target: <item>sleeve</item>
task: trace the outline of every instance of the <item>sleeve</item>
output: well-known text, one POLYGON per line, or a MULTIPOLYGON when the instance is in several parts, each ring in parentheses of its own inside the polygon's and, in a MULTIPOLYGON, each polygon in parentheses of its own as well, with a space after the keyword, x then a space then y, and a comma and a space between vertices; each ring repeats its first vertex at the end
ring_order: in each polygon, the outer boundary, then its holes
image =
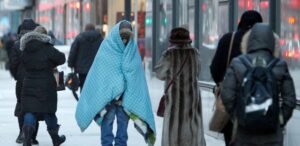
POLYGON ((231 64, 229 68, 228 68, 226 73, 225 76, 224 80, 221 87, 221 98, 225 107, 226 111, 232 116, 235 108, 237 96, 238 86, 238 81, 237 77, 233 64, 231 64))
POLYGON ((52 46, 51 47, 49 50, 48 56, 50 60, 54 66, 55 67, 59 65, 61 65, 65 63, 66 59, 64 53, 63 53, 59 51, 55 48, 52 46))
POLYGON ((216 52, 214 57, 213 58, 210 68, 211 73, 212 77, 216 84, 217 83, 222 82, 225 74, 226 72, 227 64, 229 43, 227 42, 231 41, 228 39, 231 38, 231 35, 224 35, 220 40, 218 44, 216 52))
POLYGON ((292 77, 291 76, 288 70, 288 69, 286 62, 284 67, 286 71, 285 72, 280 89, 281 89, 282 105, 282 113, 284 122, 284 126, 286 124, 291 117, 293 113, 293 111, 296 106, 296 97, 295 88, 292 77))
POLYGON ((19 50, 19 46, 17 42, 12 48, 12 49, 9 55, 9 63, 10 67, 9 65, 10 71, 11 73, 15 80, 17 78, 18 66, 20 65, 21 61, 21 51, 19 50))
POLYGON ((68 59, 68 66, 72 68, 75 67, 75 63, 78 51, 79 45, 78 39, 80 38, 77 37, 72 44, 71 47, 68 59))
POLYGON ((169 56, 171 55, 167 55, 170 53, 166 52, 165 52, 160 59, 156 65, 154 69, 154 71, 159 79, 162 80, 166 80, 167 78, 167 74, 169 70, 171 62, 170 64, 170 58, 169 56))

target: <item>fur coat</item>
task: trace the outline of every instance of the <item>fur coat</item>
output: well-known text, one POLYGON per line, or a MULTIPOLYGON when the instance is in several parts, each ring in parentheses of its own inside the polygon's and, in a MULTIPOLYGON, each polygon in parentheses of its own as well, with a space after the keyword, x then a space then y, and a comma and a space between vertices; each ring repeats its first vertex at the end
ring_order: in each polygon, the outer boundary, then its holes
POLYGON ((200 66, 199 55, 197 49, 193 48, 189 45, 182 45, 184 46, 175 45, 166 50, 155 68, 156 73, 158 78, 166 81, 166 86, 179 70, 187 56, 188 57, 180 75, 174 80, 174 84, 170 88, 167 94, 166 103, 166 107, 164 115, 163 129, 162 140, 162 146, 205 146, 202 118, 202 109, 200 92, 197 83, 200 70, 200 66))

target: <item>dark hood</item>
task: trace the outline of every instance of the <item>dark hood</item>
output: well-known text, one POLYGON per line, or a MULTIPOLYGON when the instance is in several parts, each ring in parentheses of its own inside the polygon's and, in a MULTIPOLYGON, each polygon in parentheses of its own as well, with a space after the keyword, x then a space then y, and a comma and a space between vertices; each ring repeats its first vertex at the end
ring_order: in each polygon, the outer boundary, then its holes
POLYGON ((18 28, 18 32, 17 32, 19 36, 22 36, 28 32, 32 31, 38 26, 40 25, 38 24, 33 21, 33 19, 24 19, 22 23, 18 28))
POLYGON ((20 50, 23 51, 35 51, 38 47, 39 49, 39 46, 35 46, 27 47, 29 43, 29 42, 34 40, 42 43, 50 43, 51 38, 50 37, 50 36, 36 32, 32 31, 32 32, 27 33, 21 38, 20 43, 20 50))
POLYGON ((241 19, 238 25, 238 30, 249 30, 254 24, 263 22, 262 17, 259 12, 258 12, 254 10, 250 10, 245 12, 244 12, 241 17, 241 19))
POLYGON ((253 52, 257 50, 265 49, 270 51, 270 52, 274 53, 275 49, 275 39, 274 34, 270 26, 266 24, 260 23, 258 23, 253 26, 253 28, 249 32, 249 36, 247 44, 247 52, 253 52))
POLYGON ((90 30, 88 31, 83 32, 80 34, 80 38, 85 41, 88 42, 92 42, 90 43, 98 41, 100 39, 102 40, 103 39, 100 33, 94 30, 90 30))

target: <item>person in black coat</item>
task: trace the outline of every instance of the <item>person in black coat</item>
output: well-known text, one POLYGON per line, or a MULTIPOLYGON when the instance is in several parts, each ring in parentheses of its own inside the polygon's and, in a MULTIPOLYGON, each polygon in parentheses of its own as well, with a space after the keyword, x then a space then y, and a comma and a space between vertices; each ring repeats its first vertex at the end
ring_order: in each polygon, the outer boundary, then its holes
MULTIPOLYGON (((16 85, 15 89, 17 101, 14 114, 17 118, 18 116, 19 130, 19 134, 16 140, 17 143, 23 143, 22 130, 24 118, 24 114, 21 111, 21 100, 22 84, 24 77, 25 72, 23 64, 21 62, 21 56, 22 52, 20 50, 20 38, 25 34, 29 32, 34 30, 38 25, 31 19, 24 19, 22 23, 18 28, 18 40, 15 42, 8 55, 9 57, 9 69, 11 74, 16 81, 16 85)), ((35 127, 36 129, 32 137, 32 144, 38 144, 38 142, 36 139, 38 128, 39 126, 37 122, 35 127)))
POLYGON ((92 24, 87 24, 85 28, 85 32, 80 33, 75 39, 76 40, 72 43, 70 53, 68 59, 68 66, 75 69, 75 72, 79 74, 80 85, 81 91, 84 84, 85 79, 90 68, 96 55, 101 43, 103 39, 102 35, 97 31, 95 30, 95 26, 92 24))
POLYGON ((37 122, 37 117, 40 117, 44 119, 47 125, 48 133, 50 134, 54 146, 58 146, 66 140, 65 136, 58 136, 59 125, 57 123, 57 118, 55 114, 57 109, 57 93, 56 89, 57 85, 54 75, 54 69, 65 62, 65 55, 57 50, 53 46, 50 42, 51 38, 47 35, 34 31, 26 34, 21 38, 20 45, 20 49, 22 52, 21 60, 24 66, 25 71, 24 80, 23 80, 21 109, 24 114, 24 124, 23 128, 24 134, 24 139, 23 146, 31 146, 30 140, 35 129, 34 126, 37 122))
MULTIPOLYGON (((221 82, 222 82, 226 72, 227 66, 227 62, 228 56, 230 61, 229 62, 235 57, 239 56, 241 53, 241 45, 242 39, 245 33, 255 24, 263 21, 261 16, 258 12, 253 10, 248 10, 250 11, 247 11, 242 14, 240 22, 238 26, 238 30, 235 33, 234 39, 232 47, 232 51, 229 58, 229 52, 230 44, 233 33, 233 32, 228 33, 223 36, 222 37, 219 42, 218 45, 215 55, 210 66, 211 74, 215 83, 219 86, 221 82)), ((222 131, 224 135, 226 146, 229 146, 230 144, 232 133, 233 124, 229 121, 228 123, 222 131)))

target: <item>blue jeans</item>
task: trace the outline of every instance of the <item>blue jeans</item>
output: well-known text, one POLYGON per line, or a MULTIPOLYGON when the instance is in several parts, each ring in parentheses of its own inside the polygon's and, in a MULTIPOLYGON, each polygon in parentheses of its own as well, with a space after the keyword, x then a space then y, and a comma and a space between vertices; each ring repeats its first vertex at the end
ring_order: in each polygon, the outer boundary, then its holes
POLYGON ((41 116, 45 121, 47 125, 47 129, 49 130, 56 129, 58 128, 57 119, 56 115, 54 114, 35 114, 28 112, 29 113, 25 113, 24 118, 24 125, 31 125, 35 127, 37 120, 36 116, 41 116))
POLYGON ((109 105, 108 110, 102 122, 101 127, 101 140, 102 146, 113 146, 113 139, 115 142, 115 146, 127 146, 127 141, 128 137, 127 130, 129 119, 129 117, 125 112, 122 106, 114 104, 110 104, 112 105, 109 105), (114 137, 114 135, 112 131, 113 129, 113 125, 115 117, 116 116, 117 118, 117 130, 116 137, 114 137))

